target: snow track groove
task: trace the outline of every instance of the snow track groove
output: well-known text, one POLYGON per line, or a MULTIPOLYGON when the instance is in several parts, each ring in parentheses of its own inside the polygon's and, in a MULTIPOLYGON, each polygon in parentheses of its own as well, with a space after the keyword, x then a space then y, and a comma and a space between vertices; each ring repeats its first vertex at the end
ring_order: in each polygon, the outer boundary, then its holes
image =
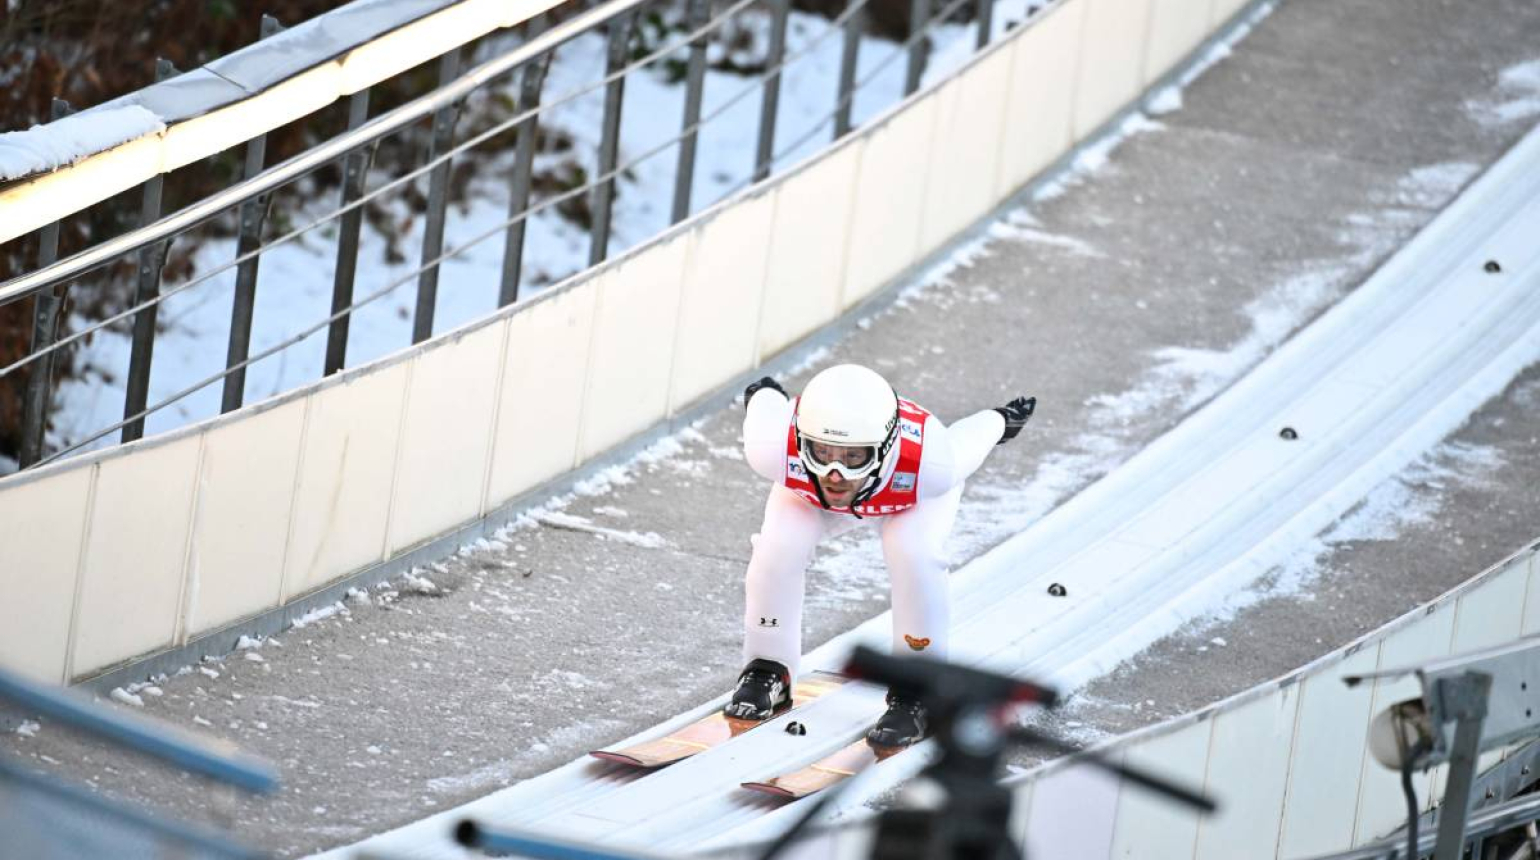
MULTIPOLYGON (((1442 440, 1540 354, 1540 140, 1538 130, 1525 138, 1357 290, 1176 428, 1036 524, 953 573, 957 659, 1044 679, 1071 690, 1106 671, 1255 580, 1356 505, 1374 487, 1442 440), (1067 598, 1047 597, 1050 581, 1067 585, 1067 598), (1298 430, 1295 441, 1279 437, 1285 425, 1298 430)), ((795 713, 811 730, 800 738, 782 732, 786 717, 678 765, 638 777, 619 766, 585 760, 355 846, 417 857, 462 857, 446 836, 457 820, 473 816, 489 826, 529 829, 632 849, 682 851, 763 839, 801 813, 802 803, 778 808, 736 786, 812 761, 857 737, 881 709, 881 691, 850 684, 795 713)), ((837 667, 851 644, 887 642, 889 617, 884 614, 820 648, 806 660, 808 670, 837 667)), ((872 788, 877 791, 921 767, 930 752, 924 746, 878 766, 872 788)), ((634 738, 654 737, 720 706, 725 696, 634 738)), ((839 808, 856 809, 864 798, 848 797, 839 808)))

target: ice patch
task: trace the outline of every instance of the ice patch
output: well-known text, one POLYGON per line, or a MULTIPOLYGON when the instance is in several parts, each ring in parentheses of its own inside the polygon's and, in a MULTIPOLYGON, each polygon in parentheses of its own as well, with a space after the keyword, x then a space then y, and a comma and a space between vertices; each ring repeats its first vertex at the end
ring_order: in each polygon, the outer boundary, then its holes
POLYGON ((1148 98, 1145 103, 1144 108, 1147 113, 1153 116, 1159 116, 1178 111, 1184 106, 1183 90, 1178 86, 1173 85, 1163 88, 1148 98))
POLYGON ((603 539, 615 541, 649 549, 662 549, 669 546, 668 542, 661 536, 654 532, 639 533, 632 531, 621 531, 596 525, 586 518, 557 511, 546 511, 535 517, 536 521, 543 525, 554 528, 591 534, 603 539))
POLYGON ((142 698, 129 692, 120 686, 111 690, 109 695, 111 699, 122 704, 140 708, 144 706, 142 698))
POLYGON ((1013 225, 1007 220, 996 222, 989 227, 988 234, 995 239, 1023 241, 1060 248, 1078 256, 1093 258, 1106 258, 1104 254, 1085 241, 1073 237, 1056 234, 1035 228, 1013 225))
POLYGON ((315 609, 294 620, 290 627, 300 629, 338 614, 346 614, 348 611, 340 601, 315 609))
POLYGON ((1512 66, 1500 73, 1496 94, 1485 98, 1468 100, 1465 106, 1468 114, 1486 126, 1499 126, 1531 119, 1540 115, 1540 58, 1512 66))

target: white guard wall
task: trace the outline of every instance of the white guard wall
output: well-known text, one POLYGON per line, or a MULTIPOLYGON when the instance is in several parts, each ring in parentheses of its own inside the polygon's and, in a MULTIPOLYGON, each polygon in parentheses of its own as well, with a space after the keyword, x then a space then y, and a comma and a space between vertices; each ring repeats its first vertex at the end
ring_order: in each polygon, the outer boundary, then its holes
MULTIPOLYGON (((991 46, 954 77, 914 97, 801 166, 687 221, 652 242, 525 303, 400 353, 206 423, 0 480, 0 593, 7 594, 6 623, 0 625, 0 663, 52 681, 77 681, 196 640, 280 607, 456 530, 667 419, 838 317, 976 222, 1160 77, 1231 15, 1235 0, 1062 0, 991 46)), ((95 198, 61 186, 48 196, 79 208, 95 198)), ((491 17, 470 15, 468 27, 493 26, 491 17)), ((353 87, 344 57, 339 88, 353 87)), ((0 197, 0 211, 15 211, 14 200, 0 197)))
MULTIPOLYGON (((1540 545, 1539 541, 1440 598, 1292 674, 1195 713, 1114 740, 1100 749, 1115 760, 1133 763, 1211 794, 1220 804, 1220 813, 1204 819, 1069 758, 1039 768, 1015 780, 1016 813, 1013 826, 1035 860, 1109 860, 1113 858, 1302 858, 1349 850, 1387 835, 1406 821, 1398 774, 1377 764, 1367 751, 1368 728, 1372 716, 1397 701, 1421 695, 1415 677, 1379 680, 1348 689, 1343 676, 1393 669, 1507 642, 1540 629, 1540 545)), ((1416 788, 1424 812, 1441 799, 1445 768, 1417 777, 1416 788)), ((1503 757, 1496 752, 1482 759, 1487 767, 1503 757)))

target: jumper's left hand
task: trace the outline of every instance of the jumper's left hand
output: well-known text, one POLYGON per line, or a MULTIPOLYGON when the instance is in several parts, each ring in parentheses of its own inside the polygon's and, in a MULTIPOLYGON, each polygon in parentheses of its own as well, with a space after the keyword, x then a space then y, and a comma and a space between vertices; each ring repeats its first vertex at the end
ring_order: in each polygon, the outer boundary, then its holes
POLYGON ((1016 397, 1004 406, 994 408, 1005 420, 1005 427, 1001 438, 997 444, 1001 444, 1016 437, 1035 411, 1036 397, 1016 397))

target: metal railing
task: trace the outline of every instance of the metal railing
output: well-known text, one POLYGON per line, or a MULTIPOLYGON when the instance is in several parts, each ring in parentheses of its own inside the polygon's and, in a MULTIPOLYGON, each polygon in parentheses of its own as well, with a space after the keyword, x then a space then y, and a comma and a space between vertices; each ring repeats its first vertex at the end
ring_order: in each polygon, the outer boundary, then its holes
MULTIPOLYGON (((614 180, 633 166, 678 146, 671 224, 689 217, 700 130, 755 93, 761 98, 755 156, 748 179, 726 190, 726 197, 767 178, 777 160, 825 132, 835 141, 850 131, 853 97, 900 57, 906 59, 904 96, 918 90, 931 37, 945 21, 972 4, 979 47, 989 44, 992 0, 914 0, 911 33, 861 79, 855 75, 867 0, 855 0, 796 52, 785 51, 789 0, 737 0, 713 11, 710 0, 682 0, 687 32, 638 58, 630 58, 638 17, 665 0, 616 0, 551 25, 544 14, 525 25, 522 43, 461 74, 462 45, 440 58, 438 88, 370 120, 368 89, 349 101, 347 131, 264 170, 265 134, 247 143, 241 180, 168 216, 161 214, 162 176, 143 184, 142 226, 61 260, 57 259, 57 223, 41 229, 37 269, 0 285, 0 305, 35 297, 33 342, 26 356, 0 368, 0 379, 27 370, 20 465, 24 469, 64 457, 119 431, 123 443, 142 437, 145 418, 216 382, 223 381, 222 413, 243 406, 246 368, 324 330, 328 333, 322 377, 345 367, 351 314, 415 280, 418 288, 410 342, 420 343, 433 335, 439 265, 496 236, 504 236, 498 307, 518 302, 528 219, 548 209, 587 194, 593 212, 589 265, 606 260, 613 230, 614 180), (122 420, 48 452, 43 449, 55 354, 131 317, 133 333, 122 420), (236 272, 225 368, 152 404, 147 400, 158 310, 166 301, 235 268, 236 272), (336 259, 330 315, 272 346, 252 352, 251 329, 261 255, 336 221, 336 259), (354 293, 364 206, 423 177, 428 180, 426 222, 419 263, 412 271, 359 298, 354 293), (542 115, 602 88, 604 99, 596 176, 531 205, 535 146, 542 115), (508 218, 453 247, 444 247, 451 163, 456 156, 511 130, 514 137, 508 218), (679 51, 687 51, 684 106, 679 134, 620 161, 620 123, 626 77, 679 51), (768 54, 763 74, 702 114, 708 39, 756 5, 770 14, 768 54), (843 37, 835 105, 787 146, 774 148, 783 72, 836 35, 843 37), (138 264, 133 304, 66 335, 60 332, 60 307, 70 284, 106 266, 130 258, 138 264), (233 210, 240 220, 235 257, 163 290, 162 273, 170 241, 233 210), (332 163, 343 168, 338 207, 275 238, 262 238, 273 194, 332 163), (561 45, 603 28, 608 43, 604 77, 551 99, 542 92, 551 60, 561 45), (371 152, 386 137, 430 117, 433 125, 427 162, 371 190, 364 190, 371 152), (516 114, 465 140, 455 141, 455 120, 467 96, 510 75, 517 77, 516 114)), ((275 21, 264 19, 263 36, 279 31, 275 21)))
MULTIPOLYGON (((94 791, 33 770, 8 757, 0 757, 0 838, 6 856, 37 858, 121 857, 256 858, 266 854, 234 840, 221 830, 156 814, 102 796, 94 791)), ((187 772, 251 793, 270 793, 278 789, 278 773, 269 763, 151 721, 117 713, 78 692, 50 687, 0 668, 0 706, 26 717, 41 717, 187 772)))

